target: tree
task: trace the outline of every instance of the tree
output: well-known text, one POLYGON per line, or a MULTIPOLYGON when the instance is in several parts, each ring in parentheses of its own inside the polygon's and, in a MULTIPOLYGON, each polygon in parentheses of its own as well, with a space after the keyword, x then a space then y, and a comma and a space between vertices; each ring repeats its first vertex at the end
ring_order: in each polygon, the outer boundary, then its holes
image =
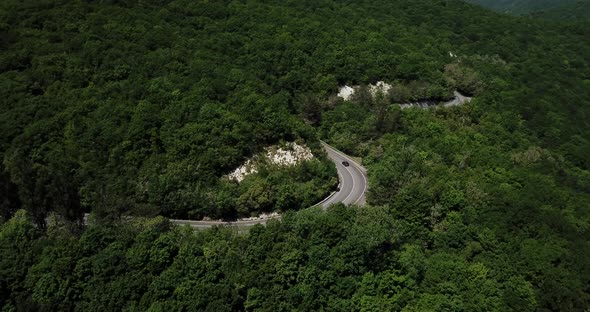
POLYGON ((0 195, 0 215, 0 224, 9 219, 21 206, 21 204, 18 195, 18 190, 16 186, 10 180, 8 175, 4 171, 4 166, 0 163, 0 195))
POLYGON ((11 309, 22 308, 33 308, 36 306, 29 301, 29 295, 25 287, 25 277, 30 266, 37 261, 38 254, 36 250, 37 240, 40 236, 38 231, 30 220, 27 212, 23 210, 19 210, 7 222, 0 226, 0 304, 5 308, 11 309))
POLYGON ((444 73, 447 84, 452 88, 456 89, 460 92, 466 95, 473 95, 478 94, 482 91, 483 85, 481 79, 476 71, 470 68, 463 65, 457 64, 446 64, 445 67, 445 71, 444 73))

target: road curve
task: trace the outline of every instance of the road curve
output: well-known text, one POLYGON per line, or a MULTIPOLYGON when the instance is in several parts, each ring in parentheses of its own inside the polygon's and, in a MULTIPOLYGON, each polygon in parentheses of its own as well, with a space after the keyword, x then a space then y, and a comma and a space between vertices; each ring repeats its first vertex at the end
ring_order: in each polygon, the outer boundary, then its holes
POLYGON ((448 107, 461 105, 465 103, 470 102, 473 98, 464 95, 457 91, 453 91, 454 96, 453 99, 449 101, 442 103, 437 102, 439 101, 431 100, 425 100, 417 102, 400 104, 400 108, 403 109, 411 108, 415 107, 423 109, 427 109, 436 108, 440 106, 448 107))
MULTIPOLYGON (((338 172, 339 182, 339 186, 338 190, 319 203, 313 206, 321 206, 324 210, 332 204, 341 203, 348 205, 365 205, 365 195, 368 185, 368 181, 365 168, 348 156, 327 144, 322 142, 328 156, 335 164, 338 172), (344 161, 349 162, 349 167, 342 164, 344 161)), ((198 221, 188 220, 170 219, 171 222, 178 225, 189 225, 197 229, 204 229, 216 226, 236 226, 239 228, 249 227, 258 224, 266 224, 268 220, 280 219, 280 215, 274 217, 261 219, 247 220, 240 220, 228 222, 222 221, 198 221)))
POLYGON ((368 184, 366 173, 366 169, 348 156, 323 142, 322 143, 330 159, 335 163, 338 173, 340 183, 338 191, 320 203, 322 207, 326 208, 335 203, 343 203, 346 205, 350 205, 354 204, 363 205, 365 204, 365 194, 368 184), (348 162, 350 166, 343 166, 344 161, 348 162))
POLYGON ((457 91, 454 91, 454 98, 450 101, 444 103, 443 106, 447 107, 460 105, 471 101, 472 97, 469 97, 462 94, 457 91))

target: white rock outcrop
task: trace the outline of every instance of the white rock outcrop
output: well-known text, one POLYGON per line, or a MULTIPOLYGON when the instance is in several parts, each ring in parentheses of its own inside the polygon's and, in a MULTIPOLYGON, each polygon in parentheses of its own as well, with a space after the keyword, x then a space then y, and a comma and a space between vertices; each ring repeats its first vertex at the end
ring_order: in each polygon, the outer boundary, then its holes
MULTIPOLYGON (((358 90, 359 86, 353 86, 343 85, 338 91, 338 96, 346 101, 350 101, 356 90, 358 90)), ((369 84, 369 90, 374 97, 377 92, 387 93, 391 89, 391 85, 384 81, 377 81, 377 84, 369 84)))
POLYGON ((379 92, 383 92, 381 93, 385 94, 390 90, 392 86, 389 84, 382 81, 378 81, 375 85, 369 85, 369 89, 372 95, 374 96, 379 92))
MULTIPOLYGON (((387 93, 391 89, 391 85, 383 81, 379 81, 375 84, 370 84, 368 87, 370 92, 374 97, 378 92, 387 93)), ((345 85, 340 87, 337 95, 342 98, 346 101, 351 100, 351 99, 355 92, 360 86, 351 86, 345 85)))
POLYGON ((350 100, 352 95, 354 94, 354 88, 347 85, 346 85, 339 88, 339 91, 337 95, 342 98, 346 101, 350 100))
POLYGON ((264 154, 256 156, 248 160, 241 166, 237 168, 227 176, 231 179, 240 182, 249 174, 256 173, 258 165, 263 162, 266 161, 271 164, 282 166, 290 166, 313 159, 314 157, 309 147, 292 142, 288 142, 283 146, 271 146, 266 148, 264 154))

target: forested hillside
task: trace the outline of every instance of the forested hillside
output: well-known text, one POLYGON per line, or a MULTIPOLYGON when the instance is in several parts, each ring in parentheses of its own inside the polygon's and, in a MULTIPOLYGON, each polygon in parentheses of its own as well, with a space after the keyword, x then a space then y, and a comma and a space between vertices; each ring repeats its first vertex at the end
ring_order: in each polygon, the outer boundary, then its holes
POLYGON ((506 13, 517 14, 523 14, 547 10, 553 9, 558 7, 571 5, 581 0, 466 0, 469 2, 475 3, 494 10, 506 13))
POLYGON ((585 22, 558 23, 499 14, 459 0, 278 1, 125 0, 121 1, 7 0, 0 2, 0 270, 0 310, 5 311, 247 311, 586 311, 590 305, 590 41, 590 29, 585 22), (336 173, 319 145, 319 138, 360 159, 368 169, 369 191, 366 206, 302 209, 331 190, 336 173), (307 144, 319 159, 290 168, 269 167, 237 184, 224 176, 269 145, 294 141, 307 144), (287 211, 281 219, 239 235, 229 227, 198 232, 170 224, 167 218, 235 217, 272 210, 287 211), (474 97, 470 103, 452 108, 402 109, 397 104, 419 100, 445 100, 457 90, 474 97), (372 97, 365 85, 384 80, 393 86, 389 92, 372 97), (349 102, 335 96, 340 85, 362 85, 349 102), (84 212, 93 213, 86 224, 81 220, 84 212))
MULTIPOLYGON (((258 26, 254 22, 257 15, 268 15, 268 7, 262 4, 242 13, 239 2, 231 6, 222 2, 161 4, 146 2, 97 3, 90 1, 35 1, 4 1, 2 13, 1 95, 6 104, 1 107, 0 150, 4 160, 2 171, 9 173, 8 187, 18 186, 19 201, 42 223, 48 211, 58 210, 70 220, 80 220, 83 212, 92 210, 104 216, 117 216, 124 213, 200 218, 206 215, 216 217, 235 217, 239 210, 243 212, 273 209, 266 203, 242 203, 235 200, 243 194, 256 193, 260 183, 246 183, 239 186, 221 178, 266 146, 281 141, 303 140, 309 143, 316 155, 321 156, 320 148, 312 128, 296 116, 295 83, 322 91, 337 86, 333 77, 319 74, 309 77, 294 77, 289 62, 304 62, 282 52, 297 53, 288 37, 282 42, 266 38, 273 21, 258 26), (251 23, 251 27, 242 27, 242 23, 251 23), (322 81, 332 82, 322 87, 322 81)), ((292 170, 276 177, 272 197, 286 197, 288 202, 318 202, 328 191, 321 186, 329 183, 321 177, 333 172, 323 157, 323 162, 292 170), (285 188, 292 186, 279 181, 289 179, 308 181, 313 178, 321 181, 298 187, 295 199, 285 188)), ((296 208, 286 203, 281 209, 296 208)))
POLYGON ((534 11, 536 12, 531 13, 532 16, 537 17, 554 20, 568 21, 573 20, 590 20, 590 0, 579 0, 574 3, 567 4, 544 10, 534 11))
POLYGON ((571 21, 572 20, 586 20, 590 18, 590 0, 465 0, 468 2, 475 3, 499 12, 520 15, 529 16, 551 20, 571 21))

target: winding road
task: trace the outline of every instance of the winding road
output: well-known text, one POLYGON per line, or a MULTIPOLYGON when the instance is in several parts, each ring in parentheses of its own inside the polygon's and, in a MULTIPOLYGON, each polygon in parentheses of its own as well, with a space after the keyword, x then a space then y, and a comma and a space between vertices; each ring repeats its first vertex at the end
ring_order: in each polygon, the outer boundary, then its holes
POLYGON ((437 102, 439 101, 431 100, 426 100, 418 102, 410 103, 400 104, 400 109, 405 109, 415 107, 423 109, 427 109, 436 108, 440 105, 446 107, 457 106, 471 101, 472 97, 466 96, 457 91, 453 91, 454 96, 453 99, 449 101, 442 103, 437 102))
POLYGON ((365 204, 365 194, 368 182, 367 183, 366 169, 348 156, 323 142, 322 143, 330 159, 335 163, 338 173, 340 183, 339 184, 339 190, 318 204, 325 208, 335 203, 343 203, 346 205, 350 205, 354 204, 363 205, 365 204), (344 161, 348 162, 350 166, 343 166, 344 161))
MULTIPOLYGON (((367 188, 368 182, 365 168, 363 167, 350 157, 327 144, 322 142, 328 156, 335 164, 337 169, 339 180, 339 186, 338 190, 314 206, 321 206, 324 210, 332 204, 341 203, 348 205, 365 205, 365 195, 367 188), (344 161, 348 162, 349 166, 342 165, 344 161)), ((204 229, 216 226, 236 226, 240 228, 244 228, 259 224, 266 224, 267 220, 280 219, 280 214, 274 217, 249 220, 240 220, 228 222, 226 221, 201 221, 170 219, 171 222, 178 225, 189 225, 198 229, 204 229)))

